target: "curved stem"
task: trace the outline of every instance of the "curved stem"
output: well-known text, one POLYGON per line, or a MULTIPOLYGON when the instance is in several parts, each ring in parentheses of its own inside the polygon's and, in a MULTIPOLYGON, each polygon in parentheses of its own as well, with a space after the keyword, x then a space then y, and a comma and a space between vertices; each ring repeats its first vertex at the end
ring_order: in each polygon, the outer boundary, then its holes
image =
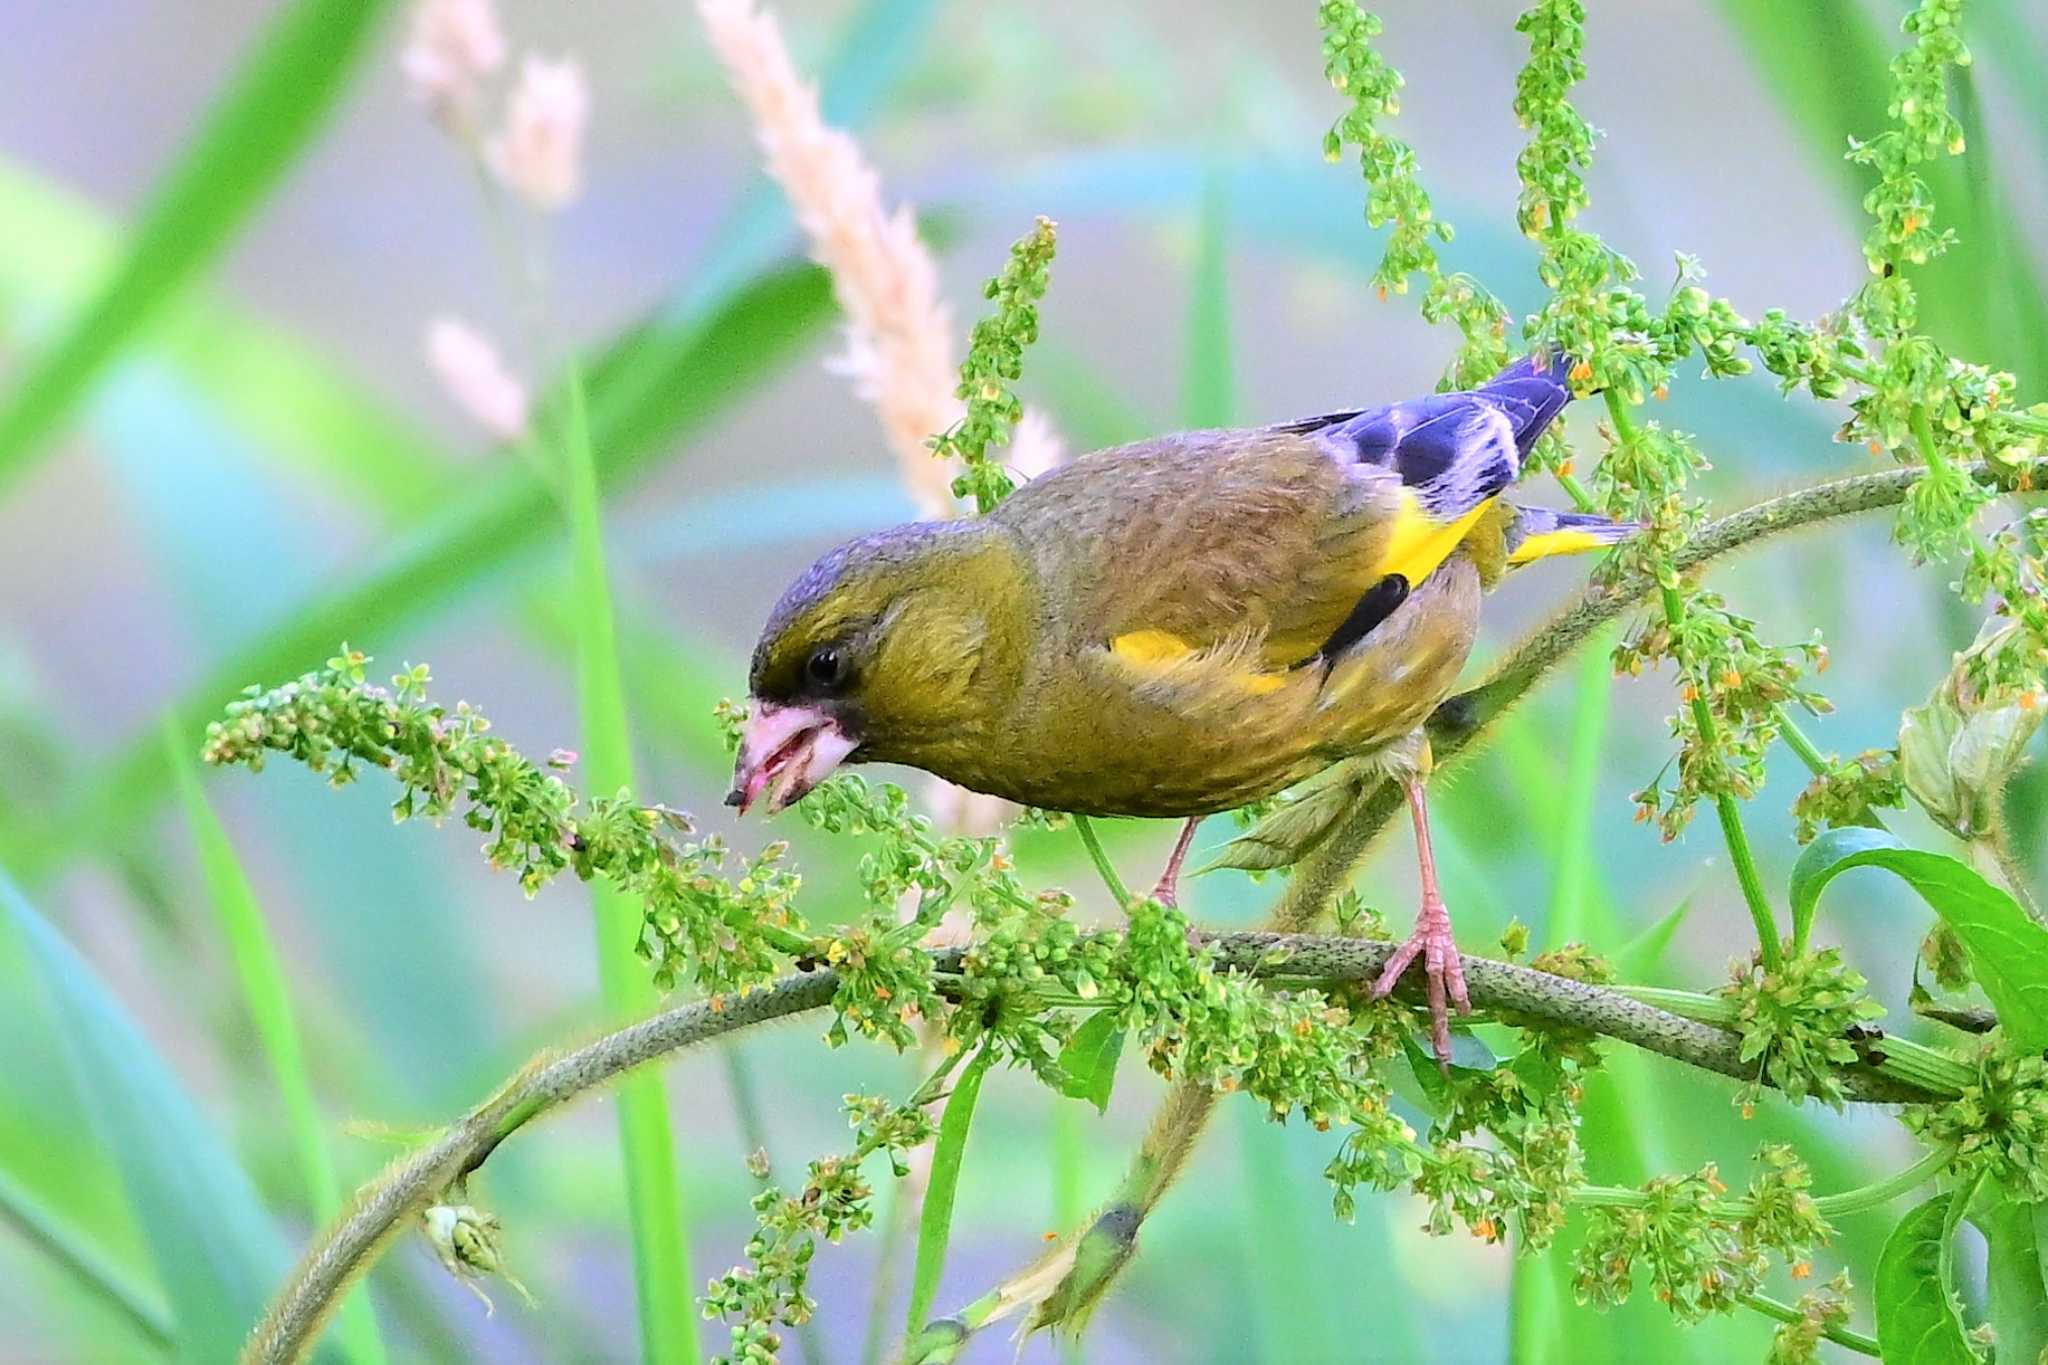
MULTIPOLYGON (((1743 898, 1756 927, 1764 969, 1775 972, 1781 964, 1782 951, 1772 908, 1764 890, 1744 828, 1738 802, 1724 780, 1716 785, 1712 797, 1743 898)), ((1694 687, 1689 705, 1701 750, 1719 760, 1718 723, 1702 689, 1694 687)), ((1639 432, 1627 402, 1616 389, 1608 389, 1604 398, 1619 442, 1625 445, 1638 439, 1639 432)), ((1682 638, 1686 604, 1675 586, 1664 584, 1660 590, 1660 603, 1674 642, 1682 638)))
POLYGON ((1099 875, 1119 908, 1129 907, 1131 901, 1130 893, 1120 878, 1102 845, 1089 817, 1076 813, 1072 818, 1076 831, 1099 875))
MULTIPOLYGON (((1849 1190, 1814 1198, 1815 1209, 1825 1217, 1845 1216, 1881 1206, 1932 1179, 1953 1159, 1956 1150, 1952 1144, 1931 1149, 1910 1165, 1882 1179, 1849 1190)), ((1588 1185, 1573 1192, 1570 1202, 1587 1207, 1646 1207, 1651 1200, 1642 1191, 1621 1187, 1588 1185)), ((1717 1217, 1737 1219, 1752 1215, 1755 1202, 1745 1197, 1711 1202, 1709 1209, 1717 1217)))
MULTIPOLYGON (((566 1054, 542 1055, 427 1148, 399 1162, 361 1191, 347 1213, 324 1233, 303 1259, 243 1352, 244 1363, 302 1360, 338 1297, 364 1272, 401 1227, 488 1160, 500 1143, 536 1119, 634 1068, 685 1047, 829 1004, 840 982, 836 971, 823 970, 793 975, 736 998, 686 1004, 615 1032, 566 1054)), ((1737 1035, 1634 1000, 1622 993, 1498 961, 1464 956, 1466 979, 1474 1004, 1604 1035, 1719 1074, 1749 1080, 1737 1035)), ((1336 981, 1375 980, 1398 945, 1382 940, 1257 932, 1209 935, 1220 970, 1336 981)), ((1903 1082, 1875 1063, 1845 1068, 1845 1092, 1854 1101, 1898 1102, 1942 1098, 1942 1090, 1903 1082)), ((1153 1203, 1184 1159, 1195 1128, 1155 1152, 1145 1191, 1153 1203)), ((961 952, 939 954, 942 967, 957 967, 961 952)))
MULTIPOLYGON (((1742 1301, 1749 1308, 1782 1323, 1797 1324, 1804 1321, 1804 1315, 1795 1307, 1760 1293, 1745 1295, 1742 1301)), ((1875 1358, 1880 1358, 1879 1342, 1874 1338, 1845 1327, 1829 1326, 1822 1329, 1822 1334, 1825 1338, 1860 1354, 1875 1358)))

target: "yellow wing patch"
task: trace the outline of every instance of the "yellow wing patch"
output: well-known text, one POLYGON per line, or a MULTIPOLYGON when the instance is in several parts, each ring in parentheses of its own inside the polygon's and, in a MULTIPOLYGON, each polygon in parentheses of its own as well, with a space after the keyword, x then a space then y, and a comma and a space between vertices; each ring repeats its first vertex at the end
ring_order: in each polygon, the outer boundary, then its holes
POLYGON ((1439 522, 1428 513, 1413 490, 1403 488, 1388 547, 1374 571, 1375 579, 1398 573, 1412 585, 1419 585, 1453 552, 1495 501, 1489 497, 1452 522, 1439 522))
MULTIPOLYGON (((1189 662, 1198 651, 1180 636, 1167 631, 1149 628, 1116 636, 1110 642, 1110 651, 1118 661, 1144 674, 1156 675, 1176 666, 1189 662)), ((1226 675, 1227 682, 1254 695, 1264 695, 1280 689, 1287 681, 1285 675, 1251 668, 1232 670, 1226 675)))
POLYGON ((1177 660, 1192 652, 1192 647, 1180 637, 1170 632, 1156 629, 1145 629, 1119 635, 1110 642, 1111 651, 1122 661, 1136 665, 1163 663, 1177 660))
POLYGON ((1582 553, 1604 548, 1615 542, 1615 536, 1603 536, 1580 528, 1565 528, 1526 536, 1511 553, 1507 562, 1511 565, 1521 565, 1543 558, 1558 555, 1582 553))

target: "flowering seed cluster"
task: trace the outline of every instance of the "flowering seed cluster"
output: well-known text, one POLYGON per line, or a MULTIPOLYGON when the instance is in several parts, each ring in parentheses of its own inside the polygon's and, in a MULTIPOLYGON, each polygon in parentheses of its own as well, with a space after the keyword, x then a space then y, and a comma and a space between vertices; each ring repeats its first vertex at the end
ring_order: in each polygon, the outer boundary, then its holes
POLYGON ((973 497, 978 511, 987 513, 1015 488, 1009 474, 989 457, 989 447, 1006 444, 1023 415, 1023 407, 1012 386, 1021 376, 1023 350, 1038 338, 1039 305, 1048 287, 1057 234, 1052 220, 1040 216, 1033 231, 1016 242, 1002 271, 988 282, 984 295, 997 306, 974 326, 956 394, 967 403, 966 417, 931 443, 935 458, 959 460, 965 467, 952 486, 955 497, 973 497))

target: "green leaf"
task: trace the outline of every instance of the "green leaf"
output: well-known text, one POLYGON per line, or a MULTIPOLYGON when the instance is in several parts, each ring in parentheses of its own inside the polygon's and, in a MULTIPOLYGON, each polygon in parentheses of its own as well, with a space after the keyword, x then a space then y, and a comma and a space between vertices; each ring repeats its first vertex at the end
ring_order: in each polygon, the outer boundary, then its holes
POLYGON ((1094 1103, 1099 1112, 1105 1112, 1112 1091, 1125 1034, 1114 1011, 1102 1010, 1097 1012, 1080 1026, 1059 1054, 1058 1065, 1062 1078, 1059 1088, 1061 1095, 1094 1103))
POLYGON ((43 441, 59 428, 104 369, 178 291, 217 257, 303 153, 344 92, 390 0, 295 0, 278 13, 223 89, 205 121, 157 187, 126 257, 89 302, 30 367, 0 411, 0 488, 24 469, 43 441))
POLYGON ((2048 929, 2032 920, 2007 892, 1989 882, 1969 866, 1950 856, 1912 849, 1884 830, 1845 826, 1825 833, 1808 846, 1795 865, 1790 880, 1795 945, 1803 946, 1822 891, 1838 874, 1855 867, 1880 866, 1905 880, 1954 930, 1970 956, 1972 967, 2010 1037, 2028 1051, 2048 1047, 2048 929))
POLYGON ((1626 942, 1610 956, 1618 977, 1625 981, 1642 981, 1660 974, 1665 957, 1679 929, 1692 910, 1695 901, 1689 896, 1674 909, 1626 942))
POLYGON ((0 908, 36 964, 70 1047, 74 1079, 122 1173, 123 1182, 170 1304, 179 1358, 205 1365, 234 1359, 285 1265, 283 1245, 246 1173, 229 1153, 125 1009, 69 943, 33 908, 6 876, 0 873, 0 908))
POLYGON ((1967 1204, 1969 1189, 1933 1197, 1907 1213, 1889 1235, 1880 1254, 1875 1275, 1877 1334, 1885 1365, 1980 1365, 1980 1359, 1966 1337, 1954 1290, 1952 1239, 1961 1201, 1967 1204))
MULTIPOLYGON (((559 524, 550 492, 523 462, 505 461, 496 472, 449 499, 430 521, 399 541, 397 553, 326 594, 300 605, 274 631, 213 665, 170 709, 176 723, 187 732, 203 727, 245 685, 294 675, 331 655, 337 641, 377 639, 447 603, 482 577, 555 540, 559 524)), ((820 268, 797 264, 758 279, 698 328, 644 326, 612 347, 593 370, 590 417, 599 483, 615 489, 718 415, 784 363, 832 315, 829 282, 820 268)), ((118 844, 137 818, 160 799, 171 774, 154 733, 139 737, 82 781, 56 813, 30 826, 31 811, 0 815, 0 859, 30 879, 83 848, 118 844)))
POLYGON ((921 1212, 906 1336, 914 1337, 922 1328, 935 1301, 943 1271, 965 1146, 984 1077, 996 1054, 985 1044, 969 1063, 947 1100, 934 1150, 930 1177, 921 1212))
MULTIPOLYGON (((166 726, 164 740, 222 934, 229 947, 246 1008, 282 1100, 309 1208, 320 1223, 331 1221, 341 1208, 341 1191, 327 1137, 327 1123, 316 1100, 291 1007, 291 989, 275 951, 253 889, 220 820, 205 797, 193 769, 192 757, 199 745, 166 726)), ((386 1359, 366 1286, 357 1285, 342 1308, 342 1336, 349 1359, 371 1365, 386 1359)))
POLYGON ((1993 1187, 1992 1195, 1970 1216, 1986 1237, 1988 1248, 1987 1274, 1990 1319, 2000 1361, 2036 1362, 2048 1359, 2048 1204, 2023 1202, 2001 1187, 1993 1187))
MULTIPOLYGON (((634 1254, 643 1361, 685 1364, 699 1359, 697 1316, 685 1287, 698 1284, 689 1266, 688 1235, 665 1088, 658 1073, 644 1071, 627 1077, 619 1087, 619 1125, 634 1254)), ((560 442, 574 543, 578 689, 589 791, 609 795, 632 787, 633 764, 602 529, 597 470, 579 375, 571 364, 560 442)), ((643 933, 642 912, 635 899, 602 881, 591 888, 598 933, 597 955, 602 993, 609 1013, 619 1021, 646 1015, 659 999, 636 949, 643 933)))

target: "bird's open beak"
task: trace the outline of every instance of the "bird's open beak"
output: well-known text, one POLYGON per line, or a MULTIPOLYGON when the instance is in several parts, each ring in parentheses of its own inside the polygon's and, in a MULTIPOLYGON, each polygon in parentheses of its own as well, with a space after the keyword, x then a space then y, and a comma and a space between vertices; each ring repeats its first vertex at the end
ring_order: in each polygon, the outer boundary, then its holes
POLYGON ((858 741, 847 736, 836 719, 819 708, 755 702, 738 756, 733 786, 725 801, 744 814, 766 793, 766 814, 775 814, 795 803, 825 779, 857 746, 858 741))

